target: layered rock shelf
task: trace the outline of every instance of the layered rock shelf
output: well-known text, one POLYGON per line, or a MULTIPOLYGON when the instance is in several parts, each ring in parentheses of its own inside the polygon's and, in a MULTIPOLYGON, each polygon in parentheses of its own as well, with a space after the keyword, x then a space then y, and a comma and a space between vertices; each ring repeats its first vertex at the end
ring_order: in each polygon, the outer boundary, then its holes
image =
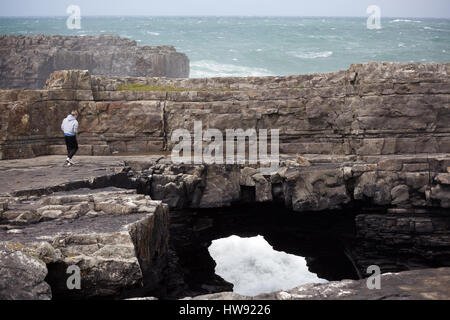
POLYGON ((0 134, 0 159, 24 158, 52 154, 64 154, 63 140, 60 133, 60 122, 73 107, 80 111, 80 153, 87 155, 105 155, 118 152, 159 152, 172 149, 171 137, 174 130, 182 128, 193 131, 194 121, 202 121, 203 129, 214 128, 223 132, 227 129, 280 129, 280 152, 307 155, 354 155, 358 156, 439 153, 450 153, 449 134, 449 64, 422 64, 371 63, 351 66, 349 70, 335 73, 282 77, 188 79, 134 78, 109 78, 90 75, 87 71, 64 71, 53 73, 43 90, 0 90, 1 129, 0 134))
MULTIPOLYGON (((265 299, 447 299, 450 260, 450 159, 449 64, 418 64, 371 63, 351 66, 349 70, 329 74, 281 77, 189 79, 94 77, 87 71, 74 70, 54 72, 42 90, 0 90, 0 180, 0 296, 9 299, 170 297, 177 298, 230 290, 232 285, 213 275, 195 291, 186 276, 194 274, 190 267, 202 271, 213 269, 214 261, 189 259, 190 254, 212 240, 218 208, 245 206, 279 208, 265 213, 282 219, 281 210, 289 210, 288 216, 351 215, 354 230, 343 249, 355 280, 308 286, 256 297, 265 299), (202 121, 203 129, 280 129, 280 157, 279 169, 269 174, 261 173, 257 164, 174 164, 168 154, 174 145, 170 135, 178 128, 193 131, 194 121, 202 121), (65 149, 60 132, 60 122, 73 107, 80 111, 80 124, 78 166, 63 168, 65 149), (369 265, 377 265, 382 269, 384 288, 380 291, 368 291, 364 278, 369 265), (71 264, 81 268, 84 280, 82 291, 67 291, 65 271, 71 264), (25 266, 15 270, 11 265, 25 266)), ((254 299, 229 293, 201 296, 198 299, 254 299)), ((309 267, 327 274, 313 259, 308 259, 309 267)), ((294 248, 295 242, 280 244, 280 248, 294 248)), ((234 230, 232 223, 224 234, 234 230)))
MULTIPOLYGON (((25 254, 24 259, 37 259, 36 270, 27 272, 33 275, 23 287, 33 287, 32 296, 6 289, 11 298, 48 298, 50 286, 55 298, 124 297, 154 295, 165 298, 168 287, 177 298, 197 291, 187 288, 183 268, 178 261, 178 255, 198 249, 189 237, 198 238, 196 233, 211 227, 210 222, 214 215, 199 220, 200 224, 192 229, 191 217, 178 210, 193 209, 221 208, 233 205, 267 205, 272 203, 299 213, 320 215, 324 212, 352 212, 356 215, 354 240, 356 244, 347 248, 358 274, 364 276, 368 266, 376 264, 385 272, 450 266, 450 217, 447 205, 448 199, 447 173, 442 172, 450 158, 443 155, 426 157, 416 156, 385 156, 373 162, 346 161, 341 158, 309 157, 310 166, 301 166, 294 157, 284 156, 278 172, 264 177, 254 168, 248 166, 186 165, 174 165, 167 156, 151 156, 79 157, 80 167, 91 166, 91 171, 75 169, 71 182, 58 184, 60 180, 37 180, 32 188, 27 187, 27 182, 36 179, 36 171, 43 175, 60 170, 54 160, 64 161, 64 157, 42 157, 29 164, 29 160, 7 160, 2 162, 0 175, 4 181, 22 166, 27 167, 13 190, 6 186, 0 199, 1 205, 0 238, 5 256, 25 254), (108 277, 114 265, 94 266, 98 272, 86 278, 83 291, 74 293, 65 290, 64 271, 71 263, 89 269, 86 259, 95 264, 100 262, 88 259, 104 246, 111 245, 102 238, 112 234, 123 233, 124 240, 118 245, 128 247, 129 253, 116 248, 111 259, 124 259, 131 265, 119 266, 127 270, 133 267, 134 278, 126 277, 118 283, 108 277), (137 250, 132 260, 130 244, 133 238, 129 225, 147 222, 145 214, 159 208, 165 212, 164 218, 151 220, 152 225, 144 224, 142 228, 150 231, 157 238, 145 239, 142 250, 159 250, 150 266, 137 250), (170 231, 168 221, 168 208, 179 211, 173 218, 177 228, 170 231), (431 170, 413 171, 427 163, 434 164, 431 170), (58 238, 72 243, 69 248, 57 244, 58 238), (72 250, 74 256, 83 255, 83 259, 59 255, 72 250), (149 273, 150 280, 139 274, 138 270, 149 273), (169 233, 175 248, 169 248, 169 233), (114 189, 118 186, 126 187, 130 190, 114 189), (405 189, 399 199, 396 192, 405 189), (439 199, 432 193, 438 190, 439 199), (183 252, 175 252, 178 245, 183 252), (98 176, 91 176, 93 172, 99 172, 98 176)), ((210 292, 229 291, 227 284, 211 279, 210 292)), ((354 298, 359 298, 356 290, 354 298)), ((204 267, 210 263, 203 262, 204 267)))
POLYGON ((433 155, 425 156, 390 156, 374 157, 365 161, 349 161, 344 158, 328 157, 310 158, 311 166, 303 166, 293 159, 289 161, 289 156, 280 162, 280 167, 277 172, 270 175, 262 175, 256 167, 241 165, 174 165, 169 158, 161 158, 156 161, 124 161, 127 165, 139 172, 136 179, 137 187, 140 192, 148 194, 154 199, 162 200, 172 208, 219 208, 243 201, 260 202, 278 202, 297 212, 307 212, 340 209, 353 202, 360 202, 371 205, 389 208, 390 212, 401 214, 413 208, 450 208, 448 201, 450 197, 449 181, 450 175, 448 171, 450 160, 449 155, 433 155))
POLYGON ((152 76, 174 78, 189 77, 189 60, 186 55, 178 52, 171 46, 138 46, 136 41, 131 40, 111 35, 87 36, 31 35, 24 36, 0 35, 0 59, 2 63, 0 69, 0 88, 41 89, 52 72, 59 70, 77 69, 88 70, 94 75, 117 76, 152 76))

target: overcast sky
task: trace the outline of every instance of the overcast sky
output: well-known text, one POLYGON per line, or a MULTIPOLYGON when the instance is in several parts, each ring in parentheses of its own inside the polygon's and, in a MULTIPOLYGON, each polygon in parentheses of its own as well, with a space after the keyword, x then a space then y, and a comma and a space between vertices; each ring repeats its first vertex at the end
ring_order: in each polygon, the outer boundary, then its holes
POLYGON ((83 16, 138 15, 156 16, 161 15, 225 15, 250 16, 366 16, 366 8, 370 5, 377 5, 381 7, 383 17, 433 17, 450 18, 450 0, 221 0, 170 0, 166 1, 156 0, 0 0, 0 16, 65 16, 67 7, 71 4, 80 5, 83 16))

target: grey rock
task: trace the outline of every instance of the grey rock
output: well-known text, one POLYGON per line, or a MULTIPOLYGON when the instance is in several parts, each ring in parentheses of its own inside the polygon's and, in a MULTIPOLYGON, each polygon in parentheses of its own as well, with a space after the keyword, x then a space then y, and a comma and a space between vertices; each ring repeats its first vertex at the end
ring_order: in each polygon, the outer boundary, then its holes
POLYGON ((367 279, 357 281, 347 280, 322 284, 308 284, 289 290, 276 292, 268 294, 263 294, 253 297, 248 297, 231 293, 222 293, 196 297, 190 299, 197 300, 448 300, 450 296, 448 289, 450 282, 450 268, 442 268, 438 269, 428 269, 395 273, 390 273, 381 275, 381 289, 370 290, 367 285, 367 279))
POLYGON ((431 196, 430 194, 431 199, 437 200, 441 202, 440 203, 441 207, 446 208, 450 208, 450 187, 445 185, 438 185, 436 186, 431 188, 431 196))
POLYGON ((444 185, 450 185, 450 173, 440 173, 442 174, 438 174, 435 179, 436 181, 437 182, 444 185))
POLYGON ((45 263, 26 254, 16 249, 15 245, 2 243, 0 246, 0 300, 50 300, 52 296, 50 287, 44 280, 47 275, 47 269, 45 263))
POLYGON ((189 61, 186 55, 177 52, 174 47, 170 46, 151 47, 147 46, 137 46, 136 41, 126 39, 111 35, 85 36, 81 37, 71 36, 33 35, 4 35, 0 36, 1 58, 5 62, 0 70, 0 88, 18 88, 37 89, 42 88, 45 82, 52 72, 58 70, 85 69, 96 75, 115 76, 144 76, 151 77, 156 76, 174 78, 185 78, 189 76, 189 61))
POLYGON ((270 182, 262 175, 258 173, 258 174, 253 175, 252 178, 255 182, 255 197, 257 202, 267 202, 272 200, 272 186, 270 182))
POLYGON ((134 301, 157 301, 158 299, 154 297, 139 297, 135 298, 131 298, 125 300, 134 301))
POLYGON ((203 208, 214 208, 230 206, 232 202, 239 200, 240 194, 240 187, 239 183, 240 179, 240 171, 238 167, 233 168, 216 165, 208 166, 205 190, 198 205, 203 208))
MULTIPOLYGON (((0 230, 0 243, 4 246, 12 246, 14 254, 32 256, 39 260, 43 269, 46 263, 49 270, 47 280, 52 287, 53 296, 85 299, 104 297, 119 297, 147 293, 158 290, 167 261, 168 235, 168 207, 160 202, 151 200, 148 196, 138 195, 133 191, 116 189, 99 189, 94 191, 82 190, 51 195, 31 203, 25 200, 15 203, 16 207, 27 207, 31 210, 38 211, 40 205, 57 206, 66 210, 42 210, 42 219, 39 223, 26 225, 21 229, 21 233, 13 234, 0 230), (81 273, 81 290, 69 290, 66 285, 66 271, 69 266, 79 266, 81 273), (73 207, 94 208, 89 211, 85 210, 74 213, 73 207), (59 213, 55 215, 45 215, 51 211, 59 213), (69 213, 70 217, 63 217, 69 213)), ((8 274, 8 281, 16 281, 14 274, 8 274)))
POLYGON ((303 167, 307 167, 311 166, 311 164, 306 158, 301 156, 297 156, 296 162, 301 166, 303 167))
POLYGON ((392 202, 393 205, 396 205, 404 203, 408 200, 409 200, 409 187, 405 185, 400 185, 395 187, 391 190, 392 202))
POLYGON ((240 295, 235 293, 229 292, 224 292, 222 293, 212 294, 199 296, 195 297, 189 297, 181 299, 182 300, 202 300, 200 301, 209 300, 223 300, 227 301, 231 300, 235 301, 244 300, 248 300, 251 298, 249 297, 240 295))
MULTIPOLYGON (((171 150, 175 143, 170 138, 176 129, 185 128, 192 132, 194 121, 202 120, 204 129, 215 128, 223 132, 227 129, 250 128, 280 130, 280 153, 294 156, 286 160, 289 166, 299 166, 294 155, 301 154, 308 162, 314 162, 312 157, 329 156, 330 163, 346 157, 366 161, 367 157, 377 157, 387 163, 380 162, 379 171, 426 173, 428 164, 425 156, 422 161, 404 162, 400 159, 381 159, 384 156, 397 155, 446 154, 450 152, 449 126, 450 120, 446 107, 449 91, 449 63, 370 63, 350 66, 350 70, 318 75, 300 75, 281 77, 218 78, 204 79, 179 79, 140 77, 158 64, 170 68, 179 68, 168 57, 180 55, 166 48, 162 54, 155 54, 157 62, 146 67, 146 58, 141 59, 144 66, 135 68, 143 73, 133 77, 98 76, 89 66, 80 65, 81 70, 76 71, 63 65, 58 70, 68 68, 72 70, 58 71, 51 75, 45 67, 42 71, 49 80, 45 90, 0 90, 1 112, 0 159, 26 158, 53 154, 64 155, 65 151, 59 125, 72 107, 80 111, 80 155, 106 155, 120 153, 146 153, 171 150), (128 85, 148 85, 147 90, 117 90, 128 85), (350 84, 348 76, 349 72, 358 74, 358 82, 350 84), (389 82, 384 78, 387 74, 391 77, 389 82)), ((104 68, 121 69, 121 63, 128 75, 134 68, 136 46, 127 40, 119 40, 106 36, 93 38, 91 45, 102 52, 97 58, 107 64, 104 68), (111 64, 110 51, 92 45, 103 41, 121 49, 128 43, 132 53, 123 58, 119 53, 111 64)), ((24 63, 15 63, 15 59, 20 59, 22 52, 16 52, 12 63, 6 63, 4 68, 21 69, 14 81, 6 76, 0 77, 12 87, 27 80, 33 82, 37 79, 20 76, 24 69, 38 68, 24 63)), ((360 168, 355 167, 354 176, 373 170, 368 163, 362 163, 360 168)), ((413 177, 406 184, 414 188, 415 181, 421 177, 413 177)), ((36 41, 46 42, 42 36, 29 36, 36 41)), ((57 46, 66 38, 55 36, 57 46)), ((445 170, 450 164, 441 163, 445 170)), ((3 47, 9 48, 9 41, 3 47)), ((46 51, 41 58, 45 60, 46 51)))
POLYGON ((361 214, 356 217, 355 221, 358 241, 359 245, 354 254, 356 263, 360 266, 362 274, 365 270, 371 264, 379 265, 384 272, 395 271, 396 269, 408 264, 411 259, 415 261, 416 267, 425 267, 433 263, 432 261, 439 261, 444 265, 448 265, 448 261, 450 237, 450 216, 443 214, 434 214, 431 212, 409 209, 405 209, 401 211, 392 210, 387 214, 361 214), (392 253, 396 256, 395 260, 389 261, 380 257, 379 252, 392 253), (396 252, 401 252, 401 254, 396 254, 396 252))

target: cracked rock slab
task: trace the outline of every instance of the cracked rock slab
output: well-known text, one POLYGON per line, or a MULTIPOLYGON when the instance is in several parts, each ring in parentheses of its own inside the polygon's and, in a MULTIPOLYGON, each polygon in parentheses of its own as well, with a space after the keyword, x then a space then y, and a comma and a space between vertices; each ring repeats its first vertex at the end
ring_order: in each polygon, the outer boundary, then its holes
MULTIPOLYGON (((83 190, 59 193, 36 200, 20 200, 12 206, 18 209, 26 208, 39 216, 38 212, 49 212, 40 210, 44 206, 59 206, 60 215, 50 217, 41 215, 37 222, 17 227, 19 232, 12 233, 5 230, 0 230, 0 244, 12 250, 16 256, 24 255, 33 257, 46 272, 41 278, 51 285, 54 298, 96 298, 103 297, 114 298, 131 296, 145 292, 151 292, 158 287, 166 261, 166 253, 168 242, 168 207, 158 201, 152 201, 148 196, 138 195, 133 191, 110 188, 95 190, 83 190), (67 271, 70 266, 76 266, 80 269, 81 283, 81 290, 69 290, 67 286, 67 271)), ((3 282, 15 282, 18 276, 11 273, 3 282)), ((35 278, 44 271, 38 269, 35 278)))

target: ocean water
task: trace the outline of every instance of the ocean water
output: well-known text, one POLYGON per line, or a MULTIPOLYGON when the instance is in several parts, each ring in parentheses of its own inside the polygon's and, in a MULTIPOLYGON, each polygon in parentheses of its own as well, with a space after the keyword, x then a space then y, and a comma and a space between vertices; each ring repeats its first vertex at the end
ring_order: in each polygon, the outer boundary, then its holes
POLYGON ((316 274, 309 271, 305 257, 297 256, 283 252, 275 251, 271 245, 261 236, 249 238, 243 238, 235 236, 222 239, 214 240, 208 249, 216 264, 215 273, 234 285, 233 291, 238 294, 251 296, 283 290, 288 290, 309 283, 327 283, 327 280, 319 278, 316 274))
POLYGON ((366 18, 355 18, 257 17, 84 17, 81 22, 82 30, 69 30, 66 26, 67 17, 34 18, 0 18, 0 34, 49 34, 78 35, 113 34, 135 40, 141 45, 172 45, 189 56, 191 63, 191 77, 284 75, 331 72, 346 69, 352 64, 370 61, 429 62, 450 62, 450 20, 411 18, 384 18, 381 22, 381 30, 370 30, 366 28, 366 18))

